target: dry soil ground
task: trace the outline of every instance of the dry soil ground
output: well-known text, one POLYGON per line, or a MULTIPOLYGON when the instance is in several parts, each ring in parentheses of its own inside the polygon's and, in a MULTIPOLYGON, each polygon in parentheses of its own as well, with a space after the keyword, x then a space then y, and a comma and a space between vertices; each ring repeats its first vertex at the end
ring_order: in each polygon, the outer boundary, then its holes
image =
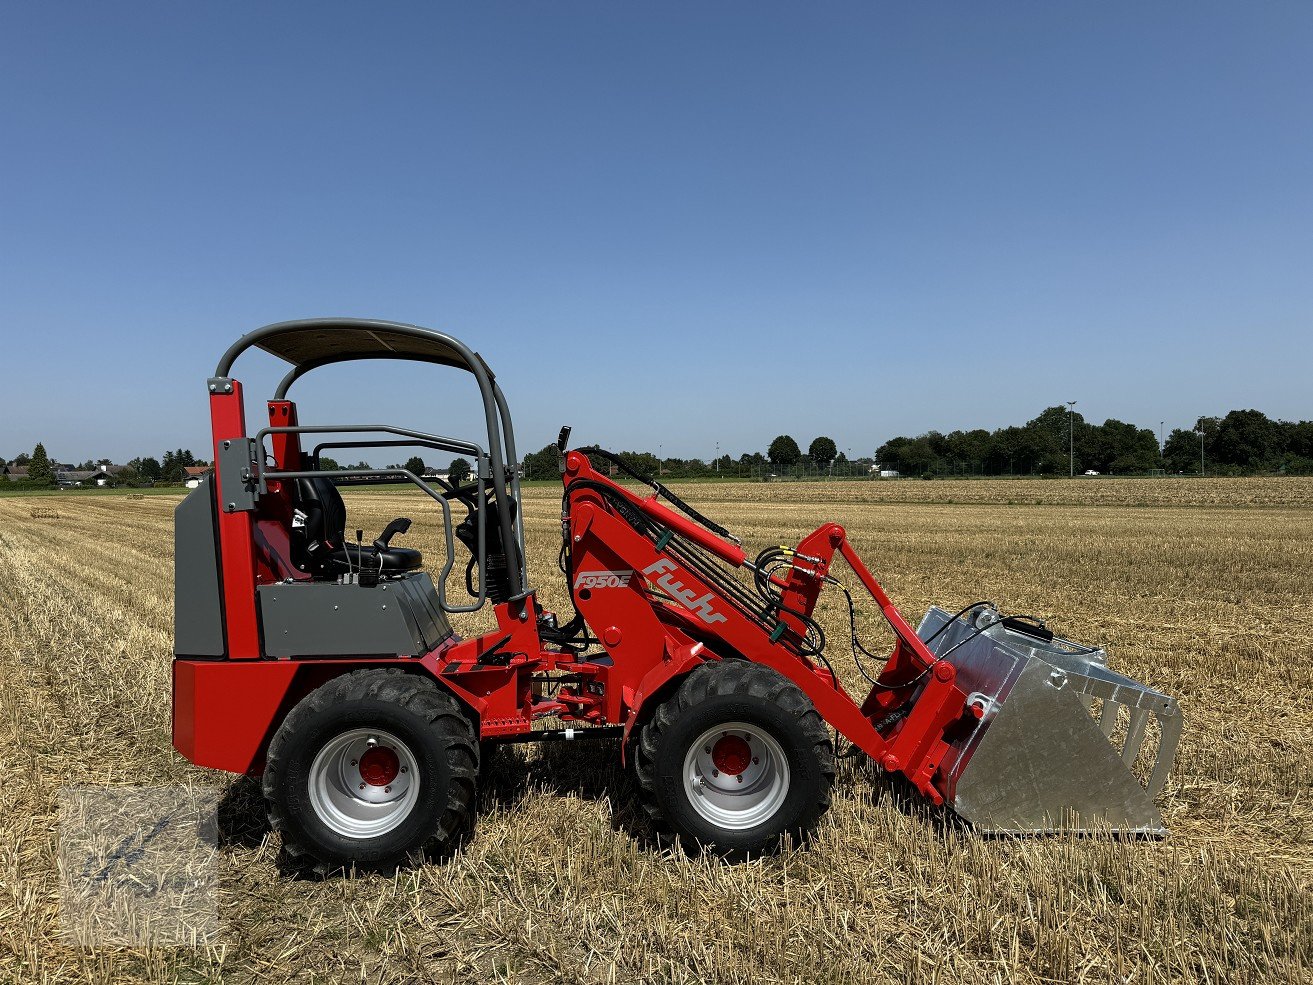
MULTIPOLYGON (((734 867, 656 849, 612 749, 588 746, 499 754, 472 842, 452 860, 398 876, 299 881, 282 875, 250 783, 190 767, 169 746, 172 496, 0 498, 0 978, 19 981, 214 981, 1109 982, 1292 982, 1313 980, 1313 480, 1167 480, 695 485, 682 492, 755 546, 792 541, 824 519, 840 520, 895 599, 915 618, 932 601, 954 606, 982 597, 1052 618, 1075 639, 1106 643, 1116 666, 1180 699, 1187 726, 1163 804, 1173 834, 1164 841, 1064 838, 983 840, 917 803, 868 768, 844 767, 830 813, 810 846, 776 858, 734 867), (144 784, 216 789, 223 798, 217 866, 218 932, 198 947, 83 947, 60 933, 59 804, 61 789, 144 784)), ((547 604, 566 607, 556 566, 558 493, 539 488, 528 493, 525 514, 535 579, 547 604)), ((428 517, 423 500, 389 493, 358 493, 351 504, 368 532, 400 513, 428 517)), ((842 600, 821 611, 832 641, 845 639, 842 600)), ((418 521, 407 542, 431 547, 435 525, 418 521)))

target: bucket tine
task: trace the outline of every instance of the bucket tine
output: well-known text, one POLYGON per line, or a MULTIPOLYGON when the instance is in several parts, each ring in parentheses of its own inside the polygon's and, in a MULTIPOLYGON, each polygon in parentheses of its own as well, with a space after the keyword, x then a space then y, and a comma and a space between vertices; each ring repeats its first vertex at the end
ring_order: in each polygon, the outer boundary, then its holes
POLYGON ((1116 726, 1121 705, 1112 699, 1107 697, 1103 703, 1099 724, 1105 736, 1111 738, 1116 726))
POLYGON ((1161 792, 1171 768, 1183 726, 1183 720, 1174 702, 1165 705, 1163 713, 1158 717, 1161 731, 1156 762, 1146 789, 1147 794, 1151 797, 1155 797, 1161 792))
POLYGON ((1128 734, 1123 749, 1123 762, 1128 766, 1133 765, 1138 757, 1142 746, 1150 713, 1147 709, 1133 708, 1130 712, 1130 722, 1128 734))

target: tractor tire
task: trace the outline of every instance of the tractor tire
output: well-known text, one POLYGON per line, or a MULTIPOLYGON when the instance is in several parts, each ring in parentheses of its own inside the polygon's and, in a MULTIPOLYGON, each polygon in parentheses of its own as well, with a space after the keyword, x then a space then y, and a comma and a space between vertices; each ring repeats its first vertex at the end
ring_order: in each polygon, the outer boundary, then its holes
POLYGON ((829 805, 835 771, 833 745, 827 727, 811 702, 796 685, 771 668, 738 659, 706 663, 690 673, 643 727, 632 752, 643 804, 660 830, 677 835, 688 850, 703 850, 736 861, 774 852, 785 838, 799 843, 805 840, 829 805))
POLYGON ((450 853, 470 825, 479 765, 479 747, 475 731, 461 704, 431 680, 396 669, 352 671, 321 686, 296 705, 276 732, 268 752, 263 783, 273 829, 281 835, 284 850, 295 867, 323 876, 346 868, 393 873, 398 867, 422 861, 427 855, 450 853))

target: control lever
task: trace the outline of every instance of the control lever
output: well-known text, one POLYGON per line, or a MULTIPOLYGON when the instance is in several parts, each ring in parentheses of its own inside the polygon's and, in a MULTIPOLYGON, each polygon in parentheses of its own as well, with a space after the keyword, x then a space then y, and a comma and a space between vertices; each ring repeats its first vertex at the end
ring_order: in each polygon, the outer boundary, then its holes
POLYGON ((373 542, 373 546, 380 551, 385 550, 389 547, 391 538, 398 534, 407 534, 413 522, 408 518, 396 518, 387 525, 377 539, 373 542))

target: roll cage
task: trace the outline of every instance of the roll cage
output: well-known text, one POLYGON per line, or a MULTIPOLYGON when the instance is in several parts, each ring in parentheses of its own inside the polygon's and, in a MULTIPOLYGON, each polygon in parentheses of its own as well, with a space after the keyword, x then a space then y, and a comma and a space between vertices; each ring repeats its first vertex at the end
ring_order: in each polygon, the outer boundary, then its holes
MULTIPOLYGON (((208 383, 214 443, 220 548, 237 562, 222 587, 233 654, 259 655, 258 635, 238 613, 249 608, 255 584, 262 580, 255 546, 264 514, 256 502, 271 491, 298 479, 316 477, 327 479, 389 475, 417 485, 442 508, 447 557, 436 587, 441 607, 446 612, 469 612, 481 607, 487 595, 482 584, 471 606, 448 604, 444 585, 453 563, 453 525, 448 501, 456 490, 442 482, 442 491, 405 469, 319 470, 319 453, 326 448, 419 446, 468 455, 476 460, 476 480, 466 491, 480 507, 491 500, 500 542, 507 556, 506 577, 513 607, 532 595, 526 568, 516 449, 509 408, 490 368, 479 354, 451 335, 414 325, 380 320, 328 318, 280 322, 265 326, 241 337, 224 353, 208 383), (293 383, 314 369, 339 363, 374 359, 415 360, 470 372, 478 387, 487 435, 486 448, 476 442, 385 424, 299 424, 295 404, 286 396, 293 383), (255 347, 292 364, 268 403, 269 425, 249 435, 245 424, 241 385, 231 374, 238 357, 255 347), (334 436, 307 453, 301 452, 301 435, 334 436)), ((482 571, 486 562, 487 520, 478 509, 475 555, 482 571)))

